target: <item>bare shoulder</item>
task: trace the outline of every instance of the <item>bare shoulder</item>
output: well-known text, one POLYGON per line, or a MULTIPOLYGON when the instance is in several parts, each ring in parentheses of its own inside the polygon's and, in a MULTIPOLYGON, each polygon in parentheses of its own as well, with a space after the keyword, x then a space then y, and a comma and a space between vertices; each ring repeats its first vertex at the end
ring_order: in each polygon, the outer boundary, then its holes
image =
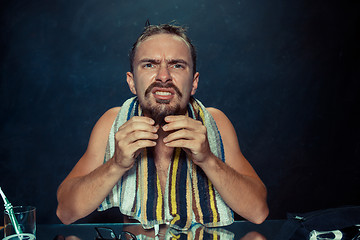
POLYGON ((212 116, 217 124, 219 128, 227 127, 232 127, 231 121, 228 118, 221 110, 211 107, 206 108, 208 111, 212 116), (230 123, 230 126, 229 125, 230 123))
MULTIPOLYGON (((89 143, 88 150, 92 151, 92 144, 98 145, 99 144, 103 145, 105 141, 107 141, 108 136, 113 123, 121 108, 122 107, 114 107, 105 112, 100 118, 95 125, 93 129, 91 134, 89 143)), ((99 146, 95 146, 95 150, 97 147, 99 146)))
POLYGON ((103 114, 99 119, 93 128, 90 137, 86 151, 70 173, 68 178, 85 175, 89 173, 102 164, 104 156, 110 130, 115 119, 121 107, 116 107, 110 109, 103 114))
POLYGON ((238 172, 245 175, 254 177, 259 178, 254 170, 250 164, 243 155, 240 149, 236 132, 233 125, 226 115, 220 110, 215 108, 206 108, 213 117, 216 123, 222 138, 224 146, 225 151, 226 163, 238 172))
POLYGON ((207 108, 206 108, 211 115, 214 119, 219 130, 224 143, 228 146, 231 145, 236 151, 240 151, 238 143, 238 141, 235 129, 228 117, 221 110, 211 107, 207 108))
POLYGON ((106 111, 101 117, 98 121, 95 126, 96 128, 96 125, 100 125, 104 127, 108 127, 109 125, 111 126, 119 112, 121 108, 122 107, 115 107, 106 111))
MULTIPOLYGON (((211 114, 215 121, 219 131, 225 144, 228 142, 231 143, 238 142, 236 132, 231 122, 225 114, 220 110, 215 108, 210 107, 208 108, 207 109, 210 114, 211 114)), ((235 145, 238 146, 238 144, 235 145)))

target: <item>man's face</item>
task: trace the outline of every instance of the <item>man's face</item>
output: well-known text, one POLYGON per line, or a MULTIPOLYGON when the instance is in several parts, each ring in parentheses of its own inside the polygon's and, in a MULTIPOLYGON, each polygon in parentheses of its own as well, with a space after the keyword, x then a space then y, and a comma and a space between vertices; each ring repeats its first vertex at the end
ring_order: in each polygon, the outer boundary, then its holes
POLYGON ((145 116, 153 118, 157 123, 161 124, 166 115, 184 114, 191 95, 195 94, 197 88, 199 73, 193 74, 192 68, 193 64, 189 47, 183 39, 175 35, 167 34, 157 34, 146 39, 137 46, 133 64, 134 68, 133 73, 127 72, 127 81, 132 92, 137 95, 145 116))

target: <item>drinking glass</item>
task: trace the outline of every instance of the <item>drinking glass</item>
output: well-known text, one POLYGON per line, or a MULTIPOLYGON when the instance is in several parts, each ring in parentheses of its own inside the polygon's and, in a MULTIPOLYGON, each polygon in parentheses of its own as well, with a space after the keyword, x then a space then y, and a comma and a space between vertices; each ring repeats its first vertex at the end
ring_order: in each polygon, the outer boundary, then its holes
POLYGON ((16 233, 9 216, 7 211, 5 209, 4 214, 4 234, 5 240, 28 239, 35 239, 36 233, 36 208, 32 206, 14 206, 13 209, 16 218, 21 229, 24 235, 20 236, 16 235, 16 233))

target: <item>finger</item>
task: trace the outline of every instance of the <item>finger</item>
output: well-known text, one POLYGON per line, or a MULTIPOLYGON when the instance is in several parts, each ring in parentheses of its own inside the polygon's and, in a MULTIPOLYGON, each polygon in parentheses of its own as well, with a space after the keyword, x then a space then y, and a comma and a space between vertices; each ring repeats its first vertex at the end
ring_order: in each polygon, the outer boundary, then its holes
POLYGON ((170 115, 168 116, 167 116, 164 118, 165 122, 170 122, 177 121, 188 118, 190 117, 183 115, 170 115))
POLYGON ((142 116, 133 116, 128 122, 134 121, 135 122, 142 122, 147 123, 151 125, 154 125, 155 123, 156 122, 152 119, 148 117, 142 116))
POLYGON ((174 121, 170 121, 162 127, 164 131, 172 131, 182 129, 188 129, 194 131, 200 130, 199 129, 203 125, 200 121, 186 117, 187 118, 179 118, 178 120, 174 121))
POLYGON ((156 141, 146 140, 139 140, 131 144, 129 144, 129 152, 130 152, 134 153, 134 158, 135 156, 135 154, 140 150, 147 147, 152 147, 156 146, 156 141))
POLYGON ((140 140, 154 140, 158 139, 158 134, 152 132, 144 131, 135 131, 131 133, 125 138, 130 142, 128 143, 133 143, 140 140))
POLYGON ((123 132, 124 136, 125 135, 129 134, 135 131, 145 131, 155 133, 158 131, 159 127, 158 125, 155 126, 148 123, 150 122, 146 121, 140 121, 134 120, 130 121, 130 120, 118 128, 118 132, 123 132))
POLYGON ((185 149, 189 149, 192 152, 196 149, 197 143, 195 140, 182 139, 178 139, 173 141, 165 143, 166 146, 175 148, 177 147, 185 149))
POLYGON ((158 138, 157 131, 156 129, 153 129, 153 131, 141 130, 134 130, 126 128, 124 129, 119 129, 119 130, 115 135, 115 141, 121 144, 122 145, 126 145, 134 142, 141 139, 148 139, 155 140, 158 138))
POLYGON ((130 126, 135 126, 139 124, 139 126, 150 125, 148 126, 153 126, 155 123, 156 122, 152 119, 147 117, 141 116, 134 116, 129 120, 124 123, 120 128, 126 128, 130 126))
POLYGON ((164 144, 169 147, 178 147, 190 149, 192 151, 196 152, 200 151, 207 145, 207 141, 206 137, 202 134, 191 134, 193 135, 185 134, 180 134, 176 135, 173 135, 168 138, 164 139, 164 144))
POLYGON ((167 143, 175 140, 182 139, 192 140, 196 138, 197 133, 195 133, 186 129, 183 129, 179 130, 169 134, 168 136, 163 139, 164 143, 167 143))

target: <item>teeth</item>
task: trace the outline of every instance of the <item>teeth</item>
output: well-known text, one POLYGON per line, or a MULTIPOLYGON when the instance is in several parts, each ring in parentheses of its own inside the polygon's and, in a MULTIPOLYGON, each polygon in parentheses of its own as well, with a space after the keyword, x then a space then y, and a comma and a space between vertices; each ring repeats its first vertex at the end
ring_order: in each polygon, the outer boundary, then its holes
POLYGON ((163 95, 163 96, 167 95, 171 95, 171 93, 169 92, 164 92, 158 91, 154 94, 159 95, 163 95))

